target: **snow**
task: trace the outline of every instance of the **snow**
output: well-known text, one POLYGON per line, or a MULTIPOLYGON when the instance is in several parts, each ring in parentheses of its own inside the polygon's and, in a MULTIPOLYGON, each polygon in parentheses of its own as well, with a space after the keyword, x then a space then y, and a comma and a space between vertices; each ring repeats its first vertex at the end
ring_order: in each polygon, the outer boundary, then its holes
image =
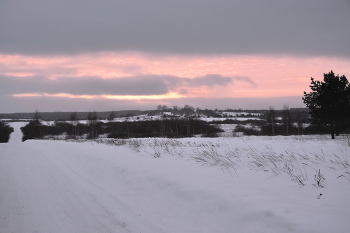
POLYGON ((350 149, 346 137, 330 141, 329 136, 253 137, 165 139, 161 138, 118 140, 101 139, 94 141, 81 141, 29 140, 22 143, 19 129, 22 123, 10 123, 15 129, 8 144, 0 144, 0 232, 103 232, 177 232, 314 232, 350 232, 350 181, 346 177, 350 164, 350 149), (315 186, 314 176, 319 168, 327 183, 323 187, 315 186), (300 175, 304 186, 292 179, 300 175), (292 176, 287 174, 285 167, 292 168, 292 176))
POLYGON ((259 116, 263 114, 261 113, 256 113, 240 112, 228 112, 224 111, 220 113, 223 115, 231 116, 244 115, 253 115, 258 117, 259 116))
POLYGON ((240 121, 255 120, 262 120, 259 118, 251 117, 247 117, 229 118, 221 117, 223 118, 211 117, 209 118, 198 118, 201 120, 209 122, 216 121, 234 120, 240 121))

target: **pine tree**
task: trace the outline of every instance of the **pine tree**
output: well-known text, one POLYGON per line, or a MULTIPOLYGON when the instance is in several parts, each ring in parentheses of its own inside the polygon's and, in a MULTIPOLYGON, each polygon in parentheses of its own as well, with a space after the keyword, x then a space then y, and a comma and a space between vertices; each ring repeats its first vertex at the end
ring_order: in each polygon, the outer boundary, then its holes
POLYGON ((349 121, 350 113, 350 88, 349 83, 345 75, 341 76, 337 75, 336 77, 333 71, 324 74, 324 82, 316 81, 311 77, 311 83, 310 87, 312 91, 309 93, 304 92, 303 101, 309 109, 312 118, 310 122, 322 125, 329 126, 331 131, 332 139, 335 139, 334 135, 338 133, 340 128, 344 127, 348 127, 345 123, 349 121))

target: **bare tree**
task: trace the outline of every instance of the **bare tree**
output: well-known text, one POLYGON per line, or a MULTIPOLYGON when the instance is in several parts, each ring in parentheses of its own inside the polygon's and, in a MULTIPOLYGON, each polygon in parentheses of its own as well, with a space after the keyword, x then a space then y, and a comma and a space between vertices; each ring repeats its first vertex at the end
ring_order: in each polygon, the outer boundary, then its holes
POLYGON ((190 134, 190 123, 189 116, 187 116, 187 135, 189 138, 190 134))
POLYGON ((160 137, 161 137, 165 135, 165 127, 164 122, 165 121, 161 120, 159 122, 159 129, 160 137))
POLYGON ((129 131, 129 125, 128 121, 129 123, 129 118, 127 117, 126 116, 125 120, 127 131, 127 137, 130 138, 129 131))
POLYGON ((177 138, 179 136, 178 131, 178 119, 176 117, 176 130, 177 138))
POLYGON ((96 111, 91 112, 93 113, 89 112, 87 117, 88 121, 88 124, 90 128, 91 132, 91 136, 92 138, 97 137, 97 129, 96 125, 97 121, 97 115, 96 111))
POLYGON ((74 113, 71 113, 70 118, 70 122, 73 126, 74 132, 71 133, 74 134, 76 137, 77 133, 77 126, 79 122, 77 117, 77 113, 76 112, 72 112, 74 113))
POLYGON ((42 123, 41 122, 41 116, 38 110, 35 110, 34 117, 35 126, 39 127, 38 128, 40 138, 42 136, 41 127, 42 123))
POLYGON ((289 131, 290 115, 290 111, 288 106, 286 105, 284 105, 283 112, 283 120, 284 128, 286 131, 286 135, 289 135, 289 131))
POLYGON ((108 119, 109 124, 110 122, 111 128, 111 134, 114 130, 113 126, 114 127, 113 125, 115 124, 113 124, 114 122, 115 115, 113 111, 111 111, 109 116, 108 119))
POLYGON ((295 119, 297 126, 297 130, 299 136, 300 133, 300 128, 301 124, 300 113, 298 109, 297 109, 294 114, 295 119))
POLYGON ((275 131, 274 127, 275 121, 275 111, 273 107, 270 107, 268 113, 267 120, 270 124, 271 126, 271 130, 273 131, 271 131, 273 136, 275 135, 275 131))

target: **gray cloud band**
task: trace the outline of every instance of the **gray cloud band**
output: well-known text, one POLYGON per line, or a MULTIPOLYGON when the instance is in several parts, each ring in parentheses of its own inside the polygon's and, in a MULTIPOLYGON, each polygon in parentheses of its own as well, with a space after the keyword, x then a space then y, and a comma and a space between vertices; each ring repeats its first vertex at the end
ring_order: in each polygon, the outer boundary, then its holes
POLYGON ((0 53, 37 55, 42 54, 73 54, 89 52, 112 51, 135 51, 169 53, 194 54, 277 54, 317 56, 335 56, 350 57, 350 2, 346 0, 310 0, 306 1, 256 0, 247 1, 243 0, 228 1, 224 0, 179 0, 175 1, 143 0, 126 1, 116 0, 64 0, 60 1, 33 0, 29 1, 0 1, 0 53))
POLYGON ((240 76, 227 77, 217 74, 211 74, 191 79, 167 75, 146 75, 121 78, 103 79, 99 77, 82 77, 50 79, 42 76, 30 77, 0 76, 0 91, 4 94, 40 93, 56 94, 61 93, 66 93, 74 95, 160 95, 179 90, 182 93, 186 93, 186 89, 196 87, 207 86, 205 87, 224 86, 234 83, 235 81, 246 82, 252 87, 257 87, 253 80, 248 77, 240 76))

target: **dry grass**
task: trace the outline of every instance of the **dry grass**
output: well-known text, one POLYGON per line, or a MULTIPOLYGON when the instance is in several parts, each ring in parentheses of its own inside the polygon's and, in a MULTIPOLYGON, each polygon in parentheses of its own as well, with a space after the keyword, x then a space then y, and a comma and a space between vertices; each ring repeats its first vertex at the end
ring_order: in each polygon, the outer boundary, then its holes
MULTIPOLYGON (((341 172, 338 178, 342 177, 350 181, 350 156, 348 150, 347 138, 345 137, 338 140, 338 152, 326 155, 322 149, 316 153, 307 152, 299 153, 291 151, 287 148, 285 150, 277 152, 268 141, 272 143, 279 142, 284 143, 292 140, 295 143, 302 143, 306 145, 310 141, 325 140, 324 136, 312 136, 311 135, 298 137, 263 137, 267 144, 262 149, 261 145, 256 148, 253 147, 255 137, 248 137, 240 138, 237 147, 237 137, 233 146, 233 140, 206 139, 200 140, 167 139, 163 138, 129 139, 108 139, 104 138, 89 140, 94 143, 102 143, 114 146, 124 146, 135 152, 150 155, 151 157, 158 158, 164 155, 168 155, 189 158, 205 166, 219 166, 223 171, 227 171, 232 175, 234 173, 239 177, 239 170, 245 167, 257 172, 261 172, 269 174, 273 176, 288 175, 291 181, 295 182, 301 186, 307 185, 308 177, 307 170, 312 170, 315 175, 316 186, 322 187, 326 184, 325 179, 320 172, 320 168, 327 168, 341 172)), ((84 139, 76 139, 73 141, 82 142, 87 141, 84 139)))

